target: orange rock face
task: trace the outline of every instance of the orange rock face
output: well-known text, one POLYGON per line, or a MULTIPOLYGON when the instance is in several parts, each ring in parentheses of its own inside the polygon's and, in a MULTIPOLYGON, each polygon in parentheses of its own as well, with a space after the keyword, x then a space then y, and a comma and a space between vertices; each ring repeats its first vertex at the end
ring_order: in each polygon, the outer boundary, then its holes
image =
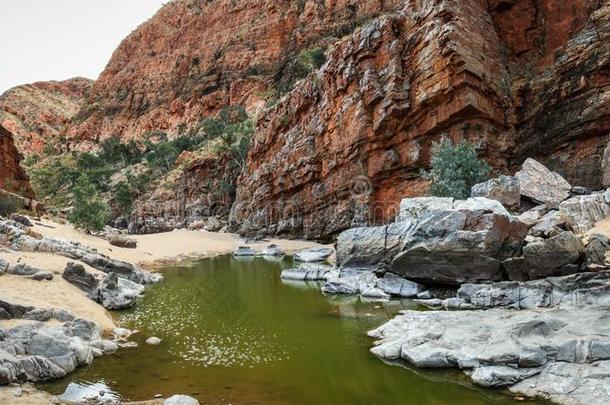
POLYGON ((33 198, 33 192, 30 187, 29 180, 27 176, 19 164, 21 160, 21 156, 17 150, 13 142, 13 138, 12 134, 0 125, 0 190, 4 190, 13 193, 17 194, 26 198, 33 198))
POLYGON ((151 19, 126 38, 114 54, 107 67, 93 87, 68 133, 73 145, 83 148, 95 145, 98 140, 114 135, 135 139, 152 130, 161 130, 173 135, 194 127, 203 117, 213 115, 226 105, 244 105, 251 113, 264 105, 263 95, 273 77, 280 75, 285 66, 300 50, 330 42, 353 30, 355 24, 392 8, 399 0, 335 0, 329 1, 239 0, 177 0, 167 4, 151 19))
POLYGON ((34 154, 40 154, 47 143, 54 143, 65 131, 73 116, 79 111, 80 105, 86 93, 93 83, 90 79, 76 78, 60 82, 40 82, 16 87, 9 90, 0 97, 0 123, 14 135, 14 141, 19 152, 26 156, 34 154))
POLYGON ((610 132, 610 3, 603 1, 567 0, 560 2, 549 0, 402 0, 400 11, 380 17, 335 44, 328 53, 328 61, 322 69, 297 85, 290 95, 260 118, 246 168, 238 181, 237 196, 231 215, 232 228, 243 233, 296 235, 323 240, 350 226, 392 220, 400 198, 423 194, 427 190, 419 172, 429 164, 432 143, 444 136, 469 139, 499 173, 512 172, 527 156, 539 159, 577 185, 597 187, 601 185, 600 157, 610 132))

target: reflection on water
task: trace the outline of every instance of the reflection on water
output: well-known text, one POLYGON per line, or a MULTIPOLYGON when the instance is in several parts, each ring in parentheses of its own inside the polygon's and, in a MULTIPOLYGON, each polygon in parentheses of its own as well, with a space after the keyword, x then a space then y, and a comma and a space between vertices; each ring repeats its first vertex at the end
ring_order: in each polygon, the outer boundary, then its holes
POLYGON ((91 382, 104 384, 127 399, 146 400, 156 395, 189 394, 206 403, 259 404, 466 404, 514 403, 508 395, 490 391, 478 391, 466 386, 467 380, 461 373, 453 371, 422 373, 387 365, 368 352, 371 344, 365 333, 392 317, 400 310, 417 308, 411 301, 367 302, 355 296, 323 296, 317 283, 280 280, 281 270, 292 266, 290 261, 268 261, 262 258, 235 259, 230 256, 203 260, 192 267, 168 268, 165 272, 165 281, 148 289, 146 296, 135 309, 116 315, 123 325, 141 331, 133 338, 140 344, 138 348, 122 349, 115 355, 99 358, 89 367, 81 369, 64 380, 44 385, 45 389, 58 393, 63 392, 71 380, 86 386, 91 382), (164 339, 160 346, 146 346, 143 341, 152 335, 164 339))

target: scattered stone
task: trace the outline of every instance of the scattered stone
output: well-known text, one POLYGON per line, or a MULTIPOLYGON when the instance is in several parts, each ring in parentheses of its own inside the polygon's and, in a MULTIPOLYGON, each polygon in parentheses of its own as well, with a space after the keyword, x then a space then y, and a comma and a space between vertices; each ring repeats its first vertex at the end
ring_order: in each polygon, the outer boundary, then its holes
POLYGON ((478 184, 472 187, 471 197, 485 197, 489 199, 499 201, 504 206, 514 211, 518 210, 520 206, 521 200, 520 185, 519 181, 516 177, 506 176, 502 176, 489 180, 486 182, 478 184))
POLYGON ((162 341, 160 338, 156 337, 151 337, 147 339, 146 339, 145 343, 149 345, 154 345, 152 346, 160 345, 162 341))
POLYGON ((278 246, 274 244, 270 244, 261 252, 261 256, 274 256, 272 257, 280 256, 284 256, 285 252, 278 246))
POLYGON ((40 270, 29 265, 24 263, 19 263, 9 267, 8 272, 10 274, 22 276, 30 276, 40 272, 40 270))
POLYGON ((323 262, 327 260, 335 251, 331 248, 322 248, 311 248, 302 250, 294 254, 294 260, 302 262, 323 262))
POLYGON ((245 246, 240 246, 234 251, 233 256, 238 257, 244 257, 255 256, 256 252, 251 247, 245 246))
POLYGON ((91 274, 86 271, 83 265, 70 262, 68 262, 62 276, 63 279, 76 286, 87 294, 88 297, 94 300, 97 300, 98 294, 98 289, 99 281, 91 274))
POLYGON ((36 281, 42 281, 44 280, 49 281, 53 280, 54 276, 52 273, 48 272, 38 272, 32 276, 32 279, 36 281))
POLYGON ((534 159, 528 158, 523 165, 521 171, 517 172, 515 176, 520 182, 521 195, 529 198, 538 203, 559 203, 569 198, 572 187, 562 176, 557 173, 551 171, 534 159))
POLYGON ((137 242, 135 239, 124 237, 126 236, 120 235, 115 235, 110 237, 109 242, 111 245, 122 248, 136 249, 137 247, 137 242))
POLYGON ((189 396, 183 395, 175 395, 163 401, 163 405, 199 405, 199 401, 189 396))
POLYGON ((128 338, 136 332, 131 330, 124 328, 119 327, 114 329, 113 330, 112 332, 115 337, 120 338, 126 339, 128 338))

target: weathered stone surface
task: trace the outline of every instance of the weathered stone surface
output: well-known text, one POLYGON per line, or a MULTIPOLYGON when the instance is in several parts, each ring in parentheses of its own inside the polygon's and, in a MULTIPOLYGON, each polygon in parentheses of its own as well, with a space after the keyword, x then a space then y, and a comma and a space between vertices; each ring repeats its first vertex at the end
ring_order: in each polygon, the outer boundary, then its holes
POLYGON ((20 165, 22 157, 14 145, 14 141, 13 134, 0 125, 0 189, 6 190, 7 192, 14 193, 27 198, 33 198, 34 195, 29 183, 29 179, 20 165))
POLYGON ((566 230, 566 223, 564 218, 559 211, 550 211, 541 217, 536 223, 530 230, 529 234, 536 237, 547 238, 556 236, 566 230))
POLYGON ((233 157, 228 154, 214 154, 206 151, 201 156, 186 152, 178 158, 181 163, 177 169, 171 172, 150 192, 135 201, 129 221, 128 231, 132 234, 142 234, 164 232, 179 228, 188 228, 193 225, 201 223, 206 230, 213 232, 220 230, 226 223, 235 195, 227 185, 235 185, 239 172, 239 166, 232 162, 233 157))
POLYGON ((41 271, 33 275, 32 278, 33 280, 40 281, 46 280, 47 281, 53 280, 54 276, 53 274, 54 273, 41 271))
POLYGON ((581 239, 571 232, 563 232, 557 236, 540 242, 530 243, 523 248, 523 254, 527 262, 529 277, 531 279, 570 274, 578 271, 585 252, 585 248, 581 239))
POLYGON ((76 319, 59 325, 47 324, 37 322, 23 325, 8 329, 0 329, 0 384, 30 381, 34 382, 63 377, 77 367, 90 364, 95 356, 102 353, 97 351, 93 344, 99 345, 101 341, 101 329, 94 323, 80 319, 76 319))
POLYGON ((606 254, 610 249, 610 238, 605 235, 596 233, 589 236, 587 240, 585 248, 586 258, 586 264, 588 268, 596 267, 597 269, 606 267, 606 254))
MULTIPOLYGON (((608 142, 610 115, 606 69, 610 60, 610 20, 607 3, 570 0, 557 7, 547 0, 524 0, 493 2, 471 0, 456 2, 403 2, 401 15, 393 14, 374 20, 330 48, 326 66, 299 84, 292 92, 260 117, 245 171, 238 182, 237 199, 231 215, 231 227, 247 234, 276 233, 278 224, 289 221, 293 234, 314 238, 328 238, 347 228, 386 221, 394 217, 401 197, 424 195, 428 186, 418 173, 429 164, 430 145, 444 135, 472 140, 498 173, 510 173, 529 156, 535 158, 574 184, 598 189, 601 183, 600 154, 608 142)), ((543 179, 526 184, 524 194, 557 203, 570 196, 571 188, 563 179, 542 169, 543 179), (553 192, 546 183, 557 187, 553 192)))
POLYGON ((39 82, 15 87, 0 95, 0 124, 14 134, 15 144, 20 153, 26 156, 42 154, 45 145, 57 143, 73 117, 78 111, 86 93, 94 82, 83 78, 74 78, 62 81, 39 82))
POLYGON ((325 265, 312 263, 303 263, 297 268, 287 269, 282 271, 281 276, 282 279, 293 280, 310 281, 314 281, 327 280, 333 270, 333 267, 325 265))
POLYGON ((0 235, 4 236, 12 249, 22 251, 53 253, 70 258, 74 260, 79 260, 88 265, 96 269, 105 273, 115 272, 122 277, 128 279, 137 283, 146 284, 157 282, 163 279, 161 275, 152 273, 142 269, 133 264, 113 259, 99 253, 95 250, 79 243, 48 237, 37 239, 29 235, 17 224, 11 221, 5 221, 0 219, 0 235))
POLYGON ((577 234, 582 234, 590 230, 598 223, 610 215, 610 193, 606 192, 584 196, 573 197, 561 203, 559 207, 559 211, 562 219, 566 222, 568 228, 577 234))
POLYGON ((10 215, 10 219, 27 227, 32 227, 33 225, 29 218, 24 215, 18 214, 19 213, 14 213, 10 215))
POLYGON ((117 235, 115 236, 110 237, 109 242, 111 245, 123 248, 128 248, 133 249, 137 248, 137 242, 135 239, 131 239, 124 236, 117 235))
POLYGON ((518 309, 527 309, 549 307, 610 306, 610 272, 600 272, 598 273, 582 273, 561 277, 551 277, 544 279, 525 282, 503 282, 485 285, 463 284, 458 291, 457 298, 468 304, 480 309, 499 307, 518 309))
POLYGON ((523 310, 493 309, 482 311, 425 312, 405 311, 400 315, 368 334, 378 340, 371 352, 384 359, 407 361, 418 367, 455 367, 467 371, 475 383, 488 387, 515 386, 514 391, 533 396, 554 390, 563 394, 572 401, 567 403, 604 403, 610 400, 610 393, 603 388, 600 393, 589 390, 590 386, 601 387, 608 381, 608 373, 599 365, 607 361, 608 351, 596 349, 610 346, 610 325, 606 321, 608 307, 593 306, 584 308, 523 310), (579 369, 574 379, 571 373, 552 372, 556 367, 575 370, 579 369), (576 384, 586 381, 589 387, 580 390, 576 384), (536 382, 544 382, 539 389, 536 382), (548 378, 547 373, 551 373, 554 378, 548 378))
POLYGON ((559 203, 570 197, 571 185, 559 174, 551 171, 540 163, 533 159, 528 158, 524 163, 521 169, 515 176, 518 180, 520 184, 521 194, 539 203, 559 203))
POLYGON ((324 262, 334 253, 334 249, 330 248, 309 248, 294 253, 294 260, 301 262, 324 262))
POLYGON ((99 282, 92 274, 88 273, 82 265, 68 262, 62 275, 63 279, 76 286, 87 294, 88 297, 94 300, 97 300, 99 282))
POLYGON ((24 263, 19 263, 12 266, 10 266, 7 272, 10 274, 24 276, 30 276, 40 272, 40 269, 36 268, 24 263))
POLYGON ((405 242, 401 252, 394 259, 390 268, 391 272, 415 281, 454 284, 476 281, 502 280, 503 274, 501 263, 506 259, 520 255, 521 248, 529 227, 514 218, 480 211, 432 212, 422 219, 405 242))
POLYGON ((605 187, 610 187, 610 141, 606 146, 604 150, 601 164, 602 178, 602 185, 605 187))
POLYGON ((433 211, 451 211, 454 206, 454 198, 438 197, 415 197, 413 198, 406 198, 401 201, 400 206, 400 212, 396 219, 396 222, 411 222, 419 220, 424 215, 433 211))
POLYGON ((377 283, 377 287, 384 292, 392 296, 404 298, 411 298, 415 297, 424 290, 424 287, 420 284, 408 280, 404 278, 391 273, 385 273, 383 277, 377 283))
POLYGON ((505 175, 492 179, 486 182, 478 184, 472 187, 472 197, 485 197, 492 200, 496 200, 509 209, 514 210, 519 209, 521 201, 520 183, 516 177, 504 176, 505 175))
POLYGON ((117 276, 117 273, 110 273, 104 277, 99 286, 98 296, 98 300, 104 308, 116 310, 128 308, 136 304, 137 298, 141 296, 145 289, 143 285, 134 282, 117 276))

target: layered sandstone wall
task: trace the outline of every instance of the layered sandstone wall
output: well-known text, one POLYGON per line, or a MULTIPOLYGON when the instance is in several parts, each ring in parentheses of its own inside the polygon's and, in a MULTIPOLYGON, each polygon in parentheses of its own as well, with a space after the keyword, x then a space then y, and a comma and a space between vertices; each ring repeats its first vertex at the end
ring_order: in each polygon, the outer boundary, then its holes
POLYGON ((40 82, 16 87, 9 90, 0 96, 0 123, 14 135, 14 141, 19 152, 26 156, 42 153, 46 144, 54 145, 64 133, 73 116, 78 112, 85 95, 94 82, 83 78, 75 78, 64 81, 40 82))
POLYGON ((527 157, 536 157, 566 176, 574 185, 601 186, 599 157, 610 134, 609 52, 610 4, 606 1, 567 0, 560 3, 546 0, 408 0, 399 12, 377 19, 331 48, 326 66, 301 83, 273 109, 260 118, 246 168, 239 179, 237 196, 231 217, 233 229, 248 234, 283 234, 325 239, 352 225, 390 221, 401 198, 426 193, 426 184, 420 179, 420 171, 428 165, 432 143, 444 135, 471 140, 497 172, 508 173, 527 157))
POLYGON ((4 190, 13 193, 17 194, 26 198, 34 198, 33 193, 30 187, 29 179, 20 165, 21 157, 14 144, 12 134, 0 125, 0 190, 4 190))
POLYGON ((140 27, 124 40, 93 87, 68 133, 74 147, 85 148, 108 136, 116 135, 126 138, 137 138, 149 131, 161 130, 172 135, 183 133, 196 126, 202 117, 211 116, 227 105, 244 105, 251 112, 264 106, 266 92, 275 78, 281 76, 288 63, 302 50, 314 46, 323 46, 352 31, 355 25, 394 7, 400 0, 341 0, 323 1, 245 0, 241 1, 223 0, 176 0, 167 4, 150 20, 140 27))

